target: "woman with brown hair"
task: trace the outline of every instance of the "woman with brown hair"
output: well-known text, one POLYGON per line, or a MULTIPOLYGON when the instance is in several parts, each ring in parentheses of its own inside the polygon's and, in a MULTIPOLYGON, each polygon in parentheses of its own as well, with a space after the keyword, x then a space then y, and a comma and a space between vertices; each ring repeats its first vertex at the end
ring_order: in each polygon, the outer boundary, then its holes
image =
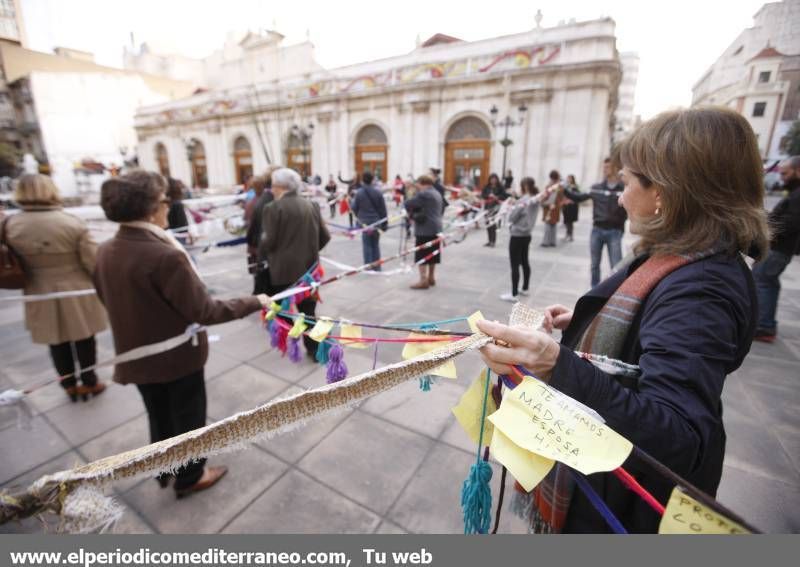
MULTIPOLYGON (((97 246, 84 221, 63 211, 58 190, 50 178, 44 175, 26 174, 18 180, 14 198, 23 211, 6 219, 4 227, 9 245, 20 255, 26 270, 25 296, 51 293, 91 289, 97 246)), ((60 382, 72 401, 101 393, 106 388, 92 370, 85 371, 96 363, 96 344, 94 335, 107 327, 106 316, 102 305, 94 294, 74 297, 25 302, 25 321, 34 343, 49 345, 50 354, 59 376, 69 376, 60 382), (81 386, 77 381, 75 374, 77 361, 81 386)))
MULTIPOLYGON (((577 302, 574 311, 560 304, 546 307, 544 332, 488 322, 477 323, 482 331, 504 342, 483 348, 484 360, 496 373, 509 374, 509 365, 522 365, 555 388, 594 409, 612 429, 705 492, 714 495, 721 477, 725 446, 721 396, 725 378, 740 366, 753 340, 757 315, 757 303, 752 275, 742 256, 754 249, 762 256, 768 244, 760 160, 756 137, 744 117, 724 107, 704 107, 664 113, 638 127, 619 148, 625 188, 620 200, 631 220, 631 232, 640 236, 634 256, 577 302), (575 354, 575 350, 620 360, 638 367, 638 376, 617 377, 575 354), (555 328, 562 331, 560 346, 549 334, 555 328)), ((535 490, 531 524, 542 531, 603 532, 609 529, 582 492, 571 490, 569 470, 561 463, 535 490)), ((607 472, 587 476, 590 483, 629 532, 656 532, 661 517, 607 472)), ((623 466, 661 503, 667 503, 673 485, 631 456, 623 466)))
MULTIPOLYGON (((120 354, 142 346, 156 343, 183 334, 191 324, 213 325, 244 317, 270 304, 267 295, 249 296, 223 301, 209 296, 187 253, 172 235, 165 230, 170 201, 166 194, 167 184, 159 174, 142 171, 136 171, 106 181, 101 188, 101 205, 108 219, 121 224, 117 234, 99 247, 94 278, 97 291, 109 314, 116 352, 120 354)), ((201 330, 194 339, 168 351, 116 365, 113 379, 120 384, 136 384, 147 410, 152 443, 206 426, 206 401, 204 366, 208 356, 207 332, 201 330)), ((228 471, 225 467, 204 467, 205 460, 201 459, 182 466, 175 475, 174 489, 178 498, 212 486, 228 471)), ((170 474, 158 478, 162 488, 167 486, 170 474)))
POLYGON ((563 198, 563 188, 559 171, 552 170, 549 175, 549 182, 546 190, 550 196, 543 203, 543 219, 545 223, 544 237, 541 246, 544 247, 555 247, 557 242, 557 225, 559 220, 563 198))

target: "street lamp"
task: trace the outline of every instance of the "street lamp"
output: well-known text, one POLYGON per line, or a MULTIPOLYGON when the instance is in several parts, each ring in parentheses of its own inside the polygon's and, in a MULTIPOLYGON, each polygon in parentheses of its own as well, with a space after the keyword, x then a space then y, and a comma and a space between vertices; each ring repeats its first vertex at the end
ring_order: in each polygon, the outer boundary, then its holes
POLYGON ((310 176, 310 166, 308 158, 308 146, 314 131, 314 127, 313 123, 309 123, 306 128, 295 124, 292 126, 291 130, 294 136, 301 141, 302 147, 302 164, 303 177, 306 178, 310 176))
POLYGON ((513 120, 508 115, 501 121, 497 123, 497 118, 499 111, 496 105, 493 105, 490 111, 492 127, 504 127, 504 135, 500 142, 503 147, 503 162, 501 175, 505 176, 506 172, 507 149, 513 142, 508 138, 509 127, 514 126, 522 125, 523 123, 527 107, 524 102, 518 107, 519 117, 517 121, 513 120))
POLYGON ((194 154, 196 147, 196 141, 193 139, 185 139, 184 144, 187 154, 187 158, 189 162, 191 177, 191 185, 193 188, 197 186, 196 172, 194 166, 194 154))

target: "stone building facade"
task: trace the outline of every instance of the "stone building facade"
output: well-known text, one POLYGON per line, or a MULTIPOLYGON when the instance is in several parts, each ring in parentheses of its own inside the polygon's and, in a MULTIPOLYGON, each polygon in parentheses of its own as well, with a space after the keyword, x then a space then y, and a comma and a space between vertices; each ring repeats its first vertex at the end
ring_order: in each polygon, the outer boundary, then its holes
POLYGON ((446 183, 484 184, 490 172, 500 173, 504 158, 517 179, 530 174, 542 185, 549 170, 556 168, 585 182, 596 180, 610 145, 621 73, 613 19, 602 19, 543 28, 472 43, 437 34, 409 54, 265 83, 214 88, 185 99, 140 108, 135 119, 140 164, 200 185, 224 188, 241 182, 251 171, 260 172, 270 163, 284 163, 310 174, 350 176, 369 169, 384 179, 421 173, 431 166, 442 167, 446 183), (507 116, 513 123, 507 128, 500 125, 507 116))

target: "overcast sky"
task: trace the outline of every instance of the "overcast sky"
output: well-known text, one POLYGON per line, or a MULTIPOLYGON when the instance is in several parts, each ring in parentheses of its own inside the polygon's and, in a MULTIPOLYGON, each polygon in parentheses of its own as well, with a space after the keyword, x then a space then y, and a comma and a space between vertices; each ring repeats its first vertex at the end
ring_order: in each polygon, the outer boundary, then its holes
POLYGON ((57 45, 94 52, 98 63, 121 67, 123 45, 129 44, 132 31, 136 42, 150 41, 187 55, 201 57, 222 46, 227 31, 277 27, 289 43, 304 40, 309 32, 319 63, 329 68, 406 53, 414 48, 418 33, 423 40, 438 31, 469 41, 525 31, 535 26, 536 9, 542 9, 544 28, 572 18, 583 20, 611 15, 617 23, 618 50, 639 52, 641 60, 635 112, 647 118, 666 108, 690 104, 692 85, 744 28, 752 26, 752 17, 765 1, 761 0, 543 0, 524 1, 504 0, 403 0, 399 2, 343 0, 284 0, 280 2, 261 0, 22 0, 23 15, 30 48, 47 52, 57 45))

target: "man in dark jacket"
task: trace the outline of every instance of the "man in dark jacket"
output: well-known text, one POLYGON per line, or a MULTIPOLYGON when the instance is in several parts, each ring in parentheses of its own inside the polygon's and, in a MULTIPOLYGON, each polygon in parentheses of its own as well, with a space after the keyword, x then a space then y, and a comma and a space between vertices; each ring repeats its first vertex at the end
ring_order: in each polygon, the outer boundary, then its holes
POLYGON ((800 247, 800 156, 792 156, 780 164, 780 173, 784 189, 790 193, 774 207, 769 216, 770 225, 773 231, 769 254, 766 259, 754 265, 753 272, 757 288, 759 304, 759 317, 755 340, 772 343, 775 339, 777 331, 776 311, 780 290, 780 276, 800 247))
POLYGON ((433 186, 440 195, 442 199, 442 212, 449 204, 446 199, 446 188, 442 185, 440 177, 441 170, 437 168, 431 167, 429 171, 433 179, 433 186))
POLYGON ((597 184, 593 185, 590 192, 577 195, 573 201, 581 202, 591 198, 593 202, 593 227, 590 239, 591 267, 591 284, 593 288, 600 282, 600 266, 602 258, 603 245, 608 248, 609 261, 612 269, 622 258, 622 249, 621 244, 627 214, 624 208, 619 205, 618 200, 624 189, 623 185, 613 167, 610 159, 606 158, 603 166, 604 180, 597 184))
POLYGON ((254 275, 254 294, 265 293, 269 286, 268 273, 264 267, 257 264, 258 247, 263 231, 263 211, 266 206, 273 202, 274 198, 271 189, 271 173, 279 168, 276 166, 270 166, 265 174, 258 177, 258 184, 263 186, 262 192, 256 199, 250 214, 250 218, 246 235, 247 244, 249 272, 254 275))
MULTIPOLYGON (((368 171, 362 175, 362 184, 356 193, 351 206, 353 212, 356 216, 360 225, 364 227, 372 225, 379 221, 383 220, 383 222, 362 232, 363 259, 365 264, 373 262, 380 259, 380 231, 386 229, 388 225, 386 220, 387 214, 386 205, 382 193, 372 185, 374 175, 368 171)), ((372 269, 380 272, 380 265, 372 269)))
MULTIPOLYGON (((262 223, 264 227, 258 250, 259 261, 266 261, 269 285, 269 295, 274 295, 294 285, 319 261, 319 251, 330 241, 330 235, 324 222, 318 205, 305 199, 298 194, 303 185, 300 176, 292 169, 282 168, 273 172, 271 180, 275 201, 264 208, 262 223)), ((299 311, 310 317, 315 317, 316 300, 310 296, 297 305, 299 311)), ((318 343, 304 335, 304 341, 309 358, 315 358, 318 343)))

